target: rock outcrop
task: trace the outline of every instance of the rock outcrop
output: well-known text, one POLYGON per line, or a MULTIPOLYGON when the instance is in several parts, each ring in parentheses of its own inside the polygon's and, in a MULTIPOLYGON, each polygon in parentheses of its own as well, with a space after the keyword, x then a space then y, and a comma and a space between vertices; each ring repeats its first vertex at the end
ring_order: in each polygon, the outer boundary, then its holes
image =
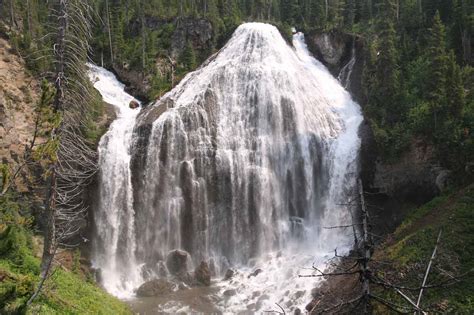
POLYGON ((166 266, 169 272, 173 275, 178 276, 184 274, 188 272, 189 262, 189 255, 186 251, 180 250, 172 250, 168 255, 166 262, 166 266))
POLYGON ((205 285, 206 286, 210 286, 211 284, 211 272, 208 263, 203 261, 199 266, 195 269, 194 274, 195 281, 199 284, 205 285))
MULTIPOLYGON (((431 147, 426 145, 419 141, 415 141, 403 155, 395 161, 387 161, 379 154, 369 122, 365 121, 360 127, 359 134, 362 140, 360 159, 360 170, 365 189, 373 193, 369 197, 369 202, 384 209, 376 213, 377 222, 372 222, 378 231, 383 234, 392 230, 400 221, 409 207, 419 205, 429 200, 445 189, 449 183, 449 171, 440 168, 437 164, 431 147)), ((367 100, 362 87, 362 75, 365 64, 366 53, 363 38, 354 35, 335 30, 331 31, 312 31, 306 37, 308 48, 318 60, 322 62, 335 77, 339 77, 346 66, 355 58, 350 77, 345 85, 347 89, 364 110, 367 100)))
MULTIPOLYGON (((37 80, 28 73, 24 60, 15 53, 11 45, 4 39, 0 38, 0 164, 7 164, 11 173, 15 173, 24 161, 24 155, 25 149, 30 143, 34 137, 35 115, 35 107, 39 100, 41 93, 41 89, 37 80)), ((27 168, 23 167, 19 174, 22 176, 17 176, 14 183, 18 192, 25 192, 29 191, 27 178, 28 174, 27 168)), ((0 178, 0 190, 3 182, 0 178)))
MULTIPOLYGON (((171 73, 176 65, 177 61, 183 53, 188 43, 190 43, 192 47, 201 60, 207 58, 213 51, 215 44, 213 27, 210 21, 204 18, 190 17, 171 19, 162 18, 150 16, 145 16, 145 26, 151 31, 158 31, 167 28, 172 30, 170 37, 170 47, 155 58, 155 65, 157 72, 165 75, 171 73)), ((150 101, 150 93, 152 86, 152 77, 149 75, 144 75, 141 68, 137 69, 127 64, 115 64, 113 69, 122 82, 126 84, 126 91, 132 95, 146 102, 150 101)), ((141 21, 132 21, 130 26, 131 34, 136 37, 140 36, 141 21)))
POLYGON ((176 28, 172 36, 171 47, 171 56, 176 59, 181 55, 184 50, 187 43, 190 42, 194 49, 200 52, 210 51, 213 46, 213 28, 211 23, 209 20, 202 18, 193 18, 189 17, 187 18, 181 18, 176 20, 176 28))
POLYGON ((343 83, 358 103, 362 106, 366 102, 362 87, 362 75, 365 62, 365 53, 363 40, 361 37, 336 30, 330 31, 313 31, 306 35, 306 40, 308 48, 317 59, 323 63, 336 78, 343 76, 343 72, 347 71, 352 58, 355 58, 353 65, 350 66, 350 76, 347 81, 343 83))
POLYGON ((156 279, 146 282, 139 287, 136 292, 137 296, 142 297, 154 297, 172 293, 174 290, 175 285, 172 283, 164 279, 156 279))

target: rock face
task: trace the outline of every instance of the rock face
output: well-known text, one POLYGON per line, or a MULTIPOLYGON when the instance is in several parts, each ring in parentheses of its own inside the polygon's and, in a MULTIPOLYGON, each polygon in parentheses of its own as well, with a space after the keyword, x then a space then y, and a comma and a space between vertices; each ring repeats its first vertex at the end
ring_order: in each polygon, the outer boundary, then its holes
POLYGON ((191 43, 194 49, 201 51, 210 50, 212 47, 213 28, 211 22, 202 18, 181 18, 176 21, 176 28, 172 36, 171 49, 171 54, 174 59, 179 58, 185 47, 187 42, 191 43))
MULTIPOLYGON (((35 122, 35 116, 34 111, 40 97, 41 91, 38 81, 28 74, 24 60, 15 54, 13 49, 9 43, 0 37, 0 164, 4 163, 8 165, 10 169, 10 173, 14 173, 23 162, 23 157, 25 149, 33 138, 35 122)), ((16 179, 14 183, 18 192, 25 192, 29 191, 27 178, 28 176, 28 170, 23 168, 21 174, 16 179)), ((2 182, 0 173, 0 191, 2 188, 2 182)), ((37 139, 39 144, 43 139, 37 139)))
MULTIPOLYGON (((198 56, 205 58, 211 54, 214 48, 214 37, 213 26, 209 20, 202 18, 189 17, 183 18, 177 18, 173 20, 149 16, 145 16, 145 26, 151 31, 156 31, 171 27, 172 31, 170 40, 171 46, 162 56, 157 57, 155 65, 157 72, 163 75, 170 74, 177 61, 183 52, 188 42, 192 45, 198 56)), ((152 79, 150 75, 144 76, 140 69, 134 69, 128 64, 115 64, 113 68, 120 80, 127 85, 126 90, 129 93, 146 102, 150 101, 149 96, 152 85, 152 79)), ((131 33, 138 38, 140 35, 141 21, 136 20, 131 22, 130 29, 131 33)))
MULTIPOLYGON (((419 205, 429 200, 445 189, 449 182, 449 172, 437 166, 431 148, 415 141, 407 151, 397 161, 385 162, 377 151, 376 145, 370 125, 366 120, 360 127, 359 132, 362 142, 360 156, 360 166, 361 176, 365 189, 375 194, 368 197, 368 202, 383 208, 384 212, 375 214, 378 219, 373 224, 378 233, 386 233, 394 228, 405 214, 406 208, 419 205)), ((354 57, 354 61, 349 79, 344 85, 350 92, 354 99, 364 108, 367 100, 362 87, 362 75, 365 63, 366 55, 365 47, 362 38, 338 31, 315 31, 306 35, 308 48, 329 70, 336 77, 342 80, 341 76, 354 57)))
POLYGON ((351 93, 357 102, 363 107, 366 100, 363 94, 362 84, 362 74, 365 61, 365 53, 363 41, 361 37, 335 30, 329 32, 317 31, 310 32, 306 37, 308 48, 317 59, 321 61, 336 78, 347 76, 350 71, 350 76, 346 82, 342 82, 351 93), (355 59, 351 66, 351 58, 355 59))
POLYGON ((365 169, 371 169, 371 172, 366 173, 364 179, 364 186, 371 194, 367 196, 367 203, 383 208, 383 211, 378 211, 373 217, 374 233, 382 235, 392 231, 402 220, 409 210, 430 200, 444 190, 449 183, 449 178, 450 172, 438 166, 434 154, 433 148, 425 144, 421 141, 414 141, 409 148, 397 161, 391 162, 383 162, 378 156, 371 167, 368 161, 365 169))
POLYGON ((211 272, 208 263, 203 261, 195 270, 194 275, 195 281, 200 284, 202 284, 206 286, 210 286, 211 284, 211 272))
POLYGON ((136 294, 140 297, 152 297, 159 296, 167 294, 172 293, 174 288, 174 285, 166 280, 162 279, 156 279, 144 283, 138 288, 136 294))

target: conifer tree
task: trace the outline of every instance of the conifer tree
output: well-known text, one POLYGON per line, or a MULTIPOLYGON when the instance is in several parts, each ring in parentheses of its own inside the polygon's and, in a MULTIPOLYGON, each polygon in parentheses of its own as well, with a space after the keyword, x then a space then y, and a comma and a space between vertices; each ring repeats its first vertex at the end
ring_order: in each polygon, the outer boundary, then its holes
POLYGON ((433 121, 433 126, 436 132, 439 123, 438 121, 439 117, 438 116, 446 101, 446 84, 447 60, 445 38, 445 28, 441 20, 439 12, 437 11, 433 19, 433 23, 430 32, 428 52, 428 57, 430 61, 430 76, 431 80, 428 85, 429 90, 428 93, 428 99, 430 103, 430 109, 433 121))

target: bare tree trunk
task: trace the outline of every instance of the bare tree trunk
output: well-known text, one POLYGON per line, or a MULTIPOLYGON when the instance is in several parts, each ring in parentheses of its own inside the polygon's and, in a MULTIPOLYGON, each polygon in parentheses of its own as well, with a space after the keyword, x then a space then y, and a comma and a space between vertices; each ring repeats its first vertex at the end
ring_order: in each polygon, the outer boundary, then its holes
POLYGON ((65 37, 68 20, 67 19, 67 12, 66 8, 67 4, 67 0, 60 0, 58 19, 58 34, 55 47, 54 54, 57 60, 56 67, 56 74, 55 85, 56 93, 53 105, 56 112, 62 109, 62 105, 64 94, 63 86, 64 82, 65 56, 65 37))
POLYGON ((363 299, 363 303, 364 314, 370 314, 370 269, 369 264, 371 257, 371 242, 369 234, 369 215, 368 211, 366 207, 362 182, 359 178, 359 192, 361 208, 362 213, 363 239, 363 254, 362 260, 360 265, 361 271, 362 281, 363 299))
MULTIPOLYGON (((419 307, 420 305, 424 289, 425 286, 429 275, 432 263, 435 258, 437 250, 440 240, 442 232, 442 230, 440 230, 438 234, 437 240, 429 262, 425 273, 424 277, 419 294, 416 304, 416 307, 419 307)), ((416 310, 414 314, 417 314, 416 310)))

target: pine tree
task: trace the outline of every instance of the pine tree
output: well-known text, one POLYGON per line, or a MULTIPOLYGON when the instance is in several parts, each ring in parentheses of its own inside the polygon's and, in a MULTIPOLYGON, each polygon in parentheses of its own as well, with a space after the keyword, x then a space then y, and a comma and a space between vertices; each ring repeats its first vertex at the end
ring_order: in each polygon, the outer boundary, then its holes
POLYGON ((180 60, 182 64, 186 70, 194 70, 197 64, 195 51, 194 50, 192 45, 190 41, 189 40, 186 44, 185 48, 181 56, 181 60, 180 60))
POLYGON ((433 126, 436 132, 439 123, 438 121, 439 117, 438 116, 446 101, 446 84, 447 60, 445 38, 445 28, 441 20, 439 12, 436 12, 434 17, 429 40, 428 55, 431 66, 430 76, 431 80, 428 85, 429 90, 428 93, 428 99, 430 103, 430 109, 433 121, 433 126))
POLYGON ((457 120, 461 117, 463 108, 465 104, 465 93, 462 79, 460 66, 456 62, 456 58, 453 50, 451 50, 448 56, 447 63, 446 90, 449 91, 449 95, 447 98, 446 107, 447 105, 447 111, 452 118, 457 120))
POLYGON ((376 96, 379 106, 385 107, 385 117, 382 119, 389 124, 397 123, 401 117, 401 104, 398 98, 400 87, 400 75, 398 61, 398 54, 396 46, 396 32, 392 20, 390 6, 388 5, 384 8, 384 12, 381 16, 379 22, 380 36, 379 34, 380 41, 378 45, 378 49, 376 63, 376 96))

